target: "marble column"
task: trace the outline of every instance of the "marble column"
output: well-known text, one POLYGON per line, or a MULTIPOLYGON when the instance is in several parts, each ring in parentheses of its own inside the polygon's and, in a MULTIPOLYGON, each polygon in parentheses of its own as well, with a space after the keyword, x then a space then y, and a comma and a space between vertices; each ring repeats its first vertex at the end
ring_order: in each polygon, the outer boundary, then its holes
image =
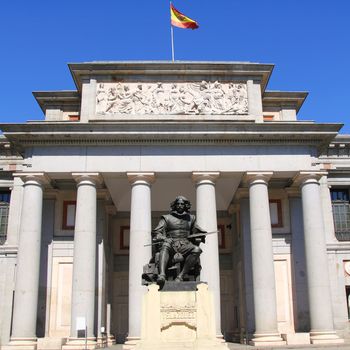
POLYGON ((85 319, 87 331, 87 337, 90 343, 94 343, 95 339, 94 321, 95 301, 96 247, 97 191, 96 186, 102 182, 98 173, 73 173, 72 175, 77 183, 77 195, 74 238, 73 280, 72 285, 71 320, 71 327, 69 345, 77 345, 78 348, 81 340, 77 340, 77 321, 85 319))
POLYGON ((117 208, 111 203, 106 205, 106 213, 108 214, 106 231, 108 236, 108 240, 107 241, 109 246, 106 252, 106 262, 107 266, 106 273, 107 273, 106 278, 106 306, 105 304, 106 310, 106 322, 107 344, 108 347, 116 344, 114 336, 111 332, 112 332, 112 314, 113 290, 113 261, 114 263, 113 254, 113 239, 111 236, 113 235, 110 225, 112 225, 113 218, 111 218, 117 214, 117 208))
POLYGON ((107 268, 106 251, 107 246, 106 241, 107 215, 105 204, 105 200, 109 197, 105 195, 105 197, 97 201, 97 267, 98 265, 97 274, 97 311, 97 317, 96 315, 97 323, 97 342, 101 348, 105 346, 104 341, 106 341, 104 333, 106 329, 106 277, 107 268))
MULTIPOLYGON (((221 173, 217 172, 205 173, 203 172, 195 172, 191 175, 196 185, 196 208, 197 224, 202 228, 208 232, 212 232, 217 230, 217 218, 216 201, 215 182, 221 173)), ((220 278, 219 255, 218 235, 216 232, 215 234, 211 234, 206 237, 206 243, 200 245, 203 251, 200 258, 202 268, 201 275, 201 281, 208 283, 209 290, 213 292, 214 298, 214 305, 216 313, 215 317, 216 325, 216 333, 218 336, 222 336, 221 329, 221 314, 220 291, 220 278)))
POLYGON ((264 345, 281 345, 285 344, 278 332, 277 323, 277 313, 276 298, 275 277, 272 244, 272 234, 269 205, 268 188, 268 182, 272 174, 271 172, 257 173, 252 172, 245 175, 249 186, 249 198, 250 220, 251 239, 252 263, 253 294, 255 318, 255 330, 251 344, 255 346, 264 345))
POLYGON ((308 290, 310 314, 310 338, 312 344, 340 343, 344 341, 338 337, 334 329, 332 306, 329 277, 325 237, 324 221, 323 218, 319 178, 325 173, 309 172, 301 172, 296 179, 296 183, 301 186, 303 218, 306 265, 308 285, 308 290))
POLYGON ((21 344, 35 347, 39 282, 41 241, 42 221, 43 191, 43 185, 49 182, 44 173, 33 173, 31 174, 21 174, 23 185, 23 195, 22 212, 20 226, 19 242, 17 264, 15 291, 13 316, 11 341, 12 345, 21 344))
POLYGON ((154 180, 154 173, 129 173, 127 174, 131 187, 131 201, 130 224, 129 257, 129 321, 128 344, 132 344, 133 341, 139 339, 141 335, 141 326, 142 304, 143 295, 147 292, 147 288, 141 285, 141 278, 143 271, 143 266, 149 262, 152 252, 151 246, 146 247, 143 245, 151 243, 151 185, 154 180))

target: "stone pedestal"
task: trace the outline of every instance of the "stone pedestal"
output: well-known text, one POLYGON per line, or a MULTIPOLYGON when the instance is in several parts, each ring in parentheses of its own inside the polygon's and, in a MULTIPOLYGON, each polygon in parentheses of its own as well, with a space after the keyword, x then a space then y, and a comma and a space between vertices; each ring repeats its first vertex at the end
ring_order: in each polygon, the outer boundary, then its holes
POLYGON ((199 284, 196 291, 166 291, 159 292, 159 287, 154 284, 149 286, 148 292, 143 299, 141 340, 131 349, 148 350, 163 349, 174 350, 186 348, 187 349, 207 349, 228 350, 227 345, 216 338, 215 317, 213 297, 206 284, 199 284))

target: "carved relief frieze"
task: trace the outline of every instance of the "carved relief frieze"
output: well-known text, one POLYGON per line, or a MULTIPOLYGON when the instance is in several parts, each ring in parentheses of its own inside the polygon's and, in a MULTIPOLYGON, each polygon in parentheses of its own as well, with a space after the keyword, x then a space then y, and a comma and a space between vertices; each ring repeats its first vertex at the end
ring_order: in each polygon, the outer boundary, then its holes
POLYGON ((247 85, 242 83, 212 82, 204 81, 200 82, 170 83, 159 82, 157 83, 99 83, 97 88, 96 99, 96 109, 97 115, 117 114, 128 115, 143 115, 186 114, 199 115, 203 114, 210 115, 244 115, 248 114, 248 108, 247 85))

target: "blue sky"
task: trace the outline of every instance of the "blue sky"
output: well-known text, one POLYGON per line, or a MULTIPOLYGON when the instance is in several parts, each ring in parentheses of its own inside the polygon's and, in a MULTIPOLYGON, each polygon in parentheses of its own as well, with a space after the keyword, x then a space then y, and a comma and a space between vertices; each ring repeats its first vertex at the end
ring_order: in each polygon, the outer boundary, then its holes
MULTIPOLYGON (((350 0, 249 0, 173 0, 176 8, 199 22, 201 28, 195 31, 175 29, 176 60, 246 61, 276 64, 268 89, 272 90, 309 91, 309 97, 299 113, 299 119, 320 122, 345 123, 342 133, 350 133, 350 0)), ((66 63, 99 60, 171 60, 169 16, 169 2, 165 0, 142 1, 136 0, 59 0, 14 0, 2 2, 0 9, 1 76, 0 93, 0 122, 20 122, 44 118, 32 95, 31 91, 75 89, 66 63)))

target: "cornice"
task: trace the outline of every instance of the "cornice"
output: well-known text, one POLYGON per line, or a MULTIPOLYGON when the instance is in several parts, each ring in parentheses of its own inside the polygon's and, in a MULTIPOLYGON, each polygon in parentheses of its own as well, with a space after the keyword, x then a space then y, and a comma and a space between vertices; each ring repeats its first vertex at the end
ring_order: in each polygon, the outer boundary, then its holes
POLYGON ((8 245, 5 243, 4 245, 0 245, 0 256, 4 256, 13 257, 17 255, 18 250, 18 246, 12 246, 8 245))
POLYGON ((33 95, 43 112, 44 114, 47 108, 53 106, 73 106, 75 107, 80 106, 80 93, 77 91, 63 90, 65 91, 36 91, 32 92, 33 95))
POLYGON ((302 145, 313 146, 318 148, 322 142, 322 139, 316 139, 290 138, 267 138, 262 140, 257 138, 242 139, 226 138, 208 138, 204 137, 190 138, 126 138, 96 138, 92 137, 88 139, 78 138, 62 139, 64 138, 52 139, 38 139, 18 140, 17 145, 22 147, 41 146, 83 146, 98 145, 102 146, 125 145, 263 145, 267 146, 282 145, 302 145))
POLYGON ((336 144, 337 143, 350 143, 350 134, 338 134, 335 138, 332 143, 336 144))
POLYGON ((263 95, 263 105, 274 106, 276 105, 281 106, 292 106, 296 108, 296 112, 298 112, 303 104, 308 95, 308 92, 297 92, 277 91, 265 91, 263 95))
POLYGON ((245 62, 204 62, 182 61, 178 62, 162 61, 148 61, 144 62, 130 61, 120 61, 118 62, 94 62, 72 63, 68 64, 70 70, 74 81, 78 90, 81 91, 82 81, 104 76, 112 79, 118 76, 124 79, 132 79, 132 76, 143 76, 143 78, 155 78, 159 77, 168 78, 181 76, 182 79, 198 76, 202 77, 207 76, 209 80, 214 76, 221 76, 225 78, 230 77, 250 79, 259 81, 261 85, 262 91, 264 91, 271 75, 274 65, 272 64, 265 64, 245 62))
POLYGON ((335 243, 328 243, 327 246, 327 251, 329 252, 333 251, 339 253, 349 253, 350 249, 350 242, 339 242, 335 243))
POLYGON ((174 145, 182 144, 219 145, 303 145, 316 147, 319 151, 327 147, 337 134, 341 126, 340 124, 290 123, 275 123, 271 124, 234 122, 223 121, 191 122, 187 121, 181 122, 125 122, 96 123, 34 122, 23 124, 0 124, 0 126, 8 140, 20 149, 32 146, 91 145, 159 145, 165 144, 174 145))

